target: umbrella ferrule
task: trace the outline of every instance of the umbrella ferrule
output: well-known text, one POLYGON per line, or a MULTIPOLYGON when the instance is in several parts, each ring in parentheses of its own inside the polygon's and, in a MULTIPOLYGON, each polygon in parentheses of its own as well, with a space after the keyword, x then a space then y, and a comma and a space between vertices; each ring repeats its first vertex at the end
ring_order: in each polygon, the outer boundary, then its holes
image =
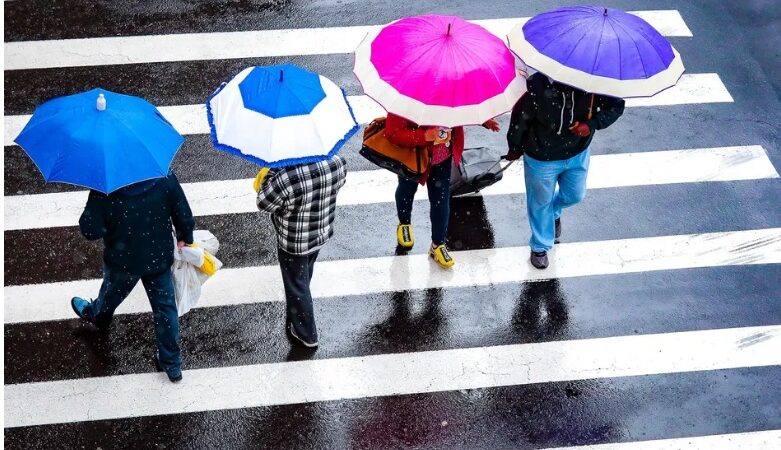
POLYGON ((279 81, 279 82, 283 82, 283 78, 284 74, 283 70, 280 70, 279 81))
POLYGON ((102 111, 106 110, 106 100, 104 94, 100 93, 98 97, 96 102, 96 106, 97 110, 102 111))
POLYGON ((603 14, 604 16, 608 16, 608 10, 605 6, 603 14))
POLYGON ((451 31, 452 23, 450 23, 448 24, 447 35, 449 36, 451 31))

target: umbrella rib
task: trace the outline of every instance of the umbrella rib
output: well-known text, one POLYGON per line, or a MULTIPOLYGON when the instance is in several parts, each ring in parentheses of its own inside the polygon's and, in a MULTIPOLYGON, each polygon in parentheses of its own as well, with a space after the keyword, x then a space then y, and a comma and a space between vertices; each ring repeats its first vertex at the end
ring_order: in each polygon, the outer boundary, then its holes
POLYGON ((581 26, 579 23, 574 25, 566 30, 558 34, 551 39, 540 49, 539 48, 540 51, 545 50, 548 46, 552 44, 561 37, 567 34, 573 30, 581 26))
MULTIPOLYGON (((484 67, 490 67, 490 66, 482 54, 478 53, 474 55, 477 57, 476 58, 480 60, 484 67)), ((489 72, 492 78, 496 81, 497 85, 501 86, 500 80, 496 72, 492 70, 489 72)))
MULTIPOLYGON (((564 61, 568 61, 570 57, 575 51, 579 45, 585 38, 585 34, 583 34, 578 40, 572 48, 572 49, 567 55, 564 59, 564 61)), ((568 65, 563 62, 562 61, 562 65, 569 67, 568 65)), ((592 75, 594 74, 590 74, 588 75, 592 75)))
MULTIPOLYGON (((622 79, 623 67, 621 63, 622 59, 622 53, 621 49, 620 40, 616 40, 618 41, 618 45, 619 59, 618 57, 619 65, 619 79, 622 79)), ((613 25, 612 21, 606 19, 605 21, 609 24, 617 38, 618 37, 618 33, 613 25)), ((594 61, 594 66, 592 66, 592 75, 595 69, 598 58, 594 61)), ((601 46, 602 39, 600 39, 598 50, 601 46)), ((632 41, 635 45, 636 48, 638 46, 632 41)), ((600 53, 597 51, 597 55, 600 53)), ((630 38, 631 41, 631 35, 630 38)))
MULTIPOLYGON (((616 23, 625 33, 634 46, 637 51, 637 53, 640 57, 640 60, 643 67, 643 72, 647 77, 648 75, 645 64, 643 60, 642 54, 637 44, 632 35, 623 27, 621 23, 616 23)), ((622 67, 620 67, 620 77, 622 71, 622 67)), ((619 50, 620 52, 620 45, 619 50)))

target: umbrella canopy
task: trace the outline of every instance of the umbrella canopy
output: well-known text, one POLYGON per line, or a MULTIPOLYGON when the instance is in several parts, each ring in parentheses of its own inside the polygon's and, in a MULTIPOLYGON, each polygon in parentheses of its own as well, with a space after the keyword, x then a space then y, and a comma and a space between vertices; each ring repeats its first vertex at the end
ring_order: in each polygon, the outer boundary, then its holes
POLYGON ((376 34, 367 36, 355 52, 354 72, 361 83, 366 94, 374 99, 388 111, 406 118, 420 125, 435 125, 449 127, 478 124, 510 110, 526 90, 525 80, 515 72, 515 59, 502 40, 478 25, 453 16, 426 15, 401 19, 384 27, 376 34))
POLYGON ((559 82, 573 86, 588 92, 624 98, 650 96, 676 84, 684 70, 680 55, 662 35, 644 20, 634 15, 615 9, 587 6, 561 8, 535 16, 523 25, 516 25, 508 35, 509 46, 525 63, 559 82))
POLYGON ((108 193, 137 182, 166 176, 175 154, 184 141, 182 137, 152 104, 140 98, 116 93, 100 89, 94 89, 87 92, 53 99, 39 106, 15 141, 23 148, 39 169, 46 181, 62 182, 90 188, 104 193, 108 193))
POLYGON ((332 157, 359 128, 344 92, 329 79, 291 64, 246 68, 212 94, 206 102, 207 112, 213 144, 216 148, 236 155, 266 167, 281 167, 289 165, 317 162, 332 157))

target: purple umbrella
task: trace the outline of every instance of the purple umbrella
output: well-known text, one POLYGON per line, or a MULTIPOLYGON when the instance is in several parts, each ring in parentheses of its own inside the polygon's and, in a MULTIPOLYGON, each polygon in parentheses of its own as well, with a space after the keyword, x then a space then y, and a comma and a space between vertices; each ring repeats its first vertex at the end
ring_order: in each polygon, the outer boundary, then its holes
POLYGON ((515 26, 508 36, 509 46, 526 64, 556 80, 589 92, 618 97, 644 97, 651 96, 677 83, 684 70, 680 55, 662 35, 644 20, 636 16, 616 9, 588 6, 561 8, 537 15, 524 24, 515 26))

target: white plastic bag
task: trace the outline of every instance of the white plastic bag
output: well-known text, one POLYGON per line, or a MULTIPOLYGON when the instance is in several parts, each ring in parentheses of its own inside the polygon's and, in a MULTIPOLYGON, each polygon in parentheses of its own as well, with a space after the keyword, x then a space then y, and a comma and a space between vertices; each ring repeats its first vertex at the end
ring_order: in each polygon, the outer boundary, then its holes
POLYGON ((194 230, 194 247, 184 247, 180 253, 177 248, 174 252, 174 262, 172 269, 178 313, 180 317, 196 306, 201 294, 201 286, 210 276, 200 270, 206 257, 204 252, 210 253, 214 269, 218 271, 222 264, 214 255, 219 248, 219 242, 211 232, 204 230, 194 230))

